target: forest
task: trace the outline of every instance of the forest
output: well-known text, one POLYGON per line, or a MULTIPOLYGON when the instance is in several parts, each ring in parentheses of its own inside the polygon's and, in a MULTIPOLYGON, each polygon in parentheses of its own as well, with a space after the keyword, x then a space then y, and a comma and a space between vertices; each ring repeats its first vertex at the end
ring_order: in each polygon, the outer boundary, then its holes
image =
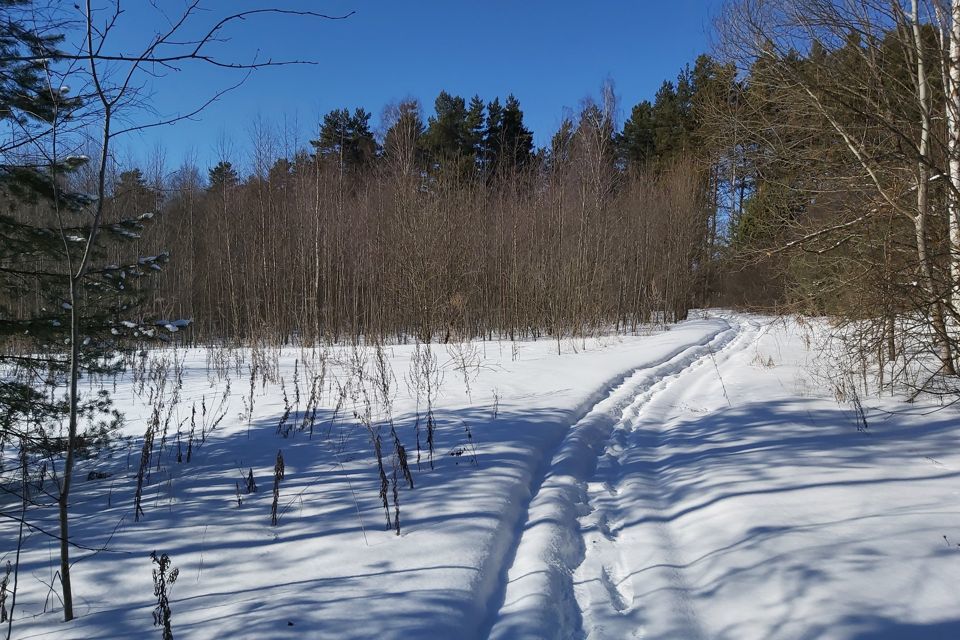
MULTIPOLYGON (((639 104, 621 131, 615 123, 617 105, 612 85, 559 128, 547 149, 535 149, 516 97, 468 100, 441 91, 425 123, 422 106, 410 100, 385 107, 382 137, 371 132, 371 115, 361 107, 334 110, 324 116, 315 138, 286 157, 277 152, 282 133, 265 126, 256 131, 253 172, 243 177, 228 158, 207 169, 185 166, 166 177, 138 168, 117 169, 110 174, 107 222, 128 212, 160 212, 133 250, 168 250, 177 266, 153 277, 145 309, 155 317, 192 318, 194 339, 290 341, 375 339, 441 341, 458 338, 590 335, 597 331, 631 329, 646 321, 676 321, 707 298, 719 249, 715 185, 709 168, 692 156, 697 139, 698 99, 717 78, 719 66, 706 56, 659 90, 655 103, 639 104)), ((113 262, 129 259, 118 247, 113 262)))
MULTIPOLYGON (((832 6, 768 3, 731 5, 720 50, 692 61, 624 117, 612 80, 565 118, 545 148, 535 148, 518 100, 439 94, 429 111, 415 100, 333 109, 317 124, 315 137, 302 141, 263 120, 250 129, 251 160, 225 157, 212 167, 123 166, 112 159, 103 166, 104 222, 111 224, 145 213, 157 214, 134 242, 105 245, 99 264, 119 265, 147 254, 170 254, 172 266, 134 285, 144 296, 130 318, 137 322, 176 317, 192 320, 189 340, 290 342, 374 338, 448 341, 452 338, 583 335, 684 318, 688 308, 737 305, 876 320, 873 352, 888 360, 903 358, 893 325, 905 316, 948 371, 955 371, 956 339, 945 325, 957 321, 957 205, 954 200, 952 75, 946 27, 934 21, 912 25, 904 7, 878 5, 860 19, 832 6), (382 109, 376 128, 367 107, 382 109), (788 26, 792 36, 772 38, 788 26)), ((23 253, 11 248, 3 259, 18 268, 8 273, 7 327, 58 304, 43 295, 58 293, 26 275, 38 253, 33 246, 23 253)), ((18 225, 49 216, 50 202, 40 199, 27 208, 12 202, 3 222, 7 248, 30 229, 18 225)), ((99 165, 84 162, 59 169, 66 193, 96 194, 99 165)), ((87 97, 77 96, 69 106, 71 119, 91 110, 87 97)), ((42 264, 63 263, 62 246, 42 252, 42 264)), ((97 144, 87 143, 74 157, 97 157, 97 144)), ((18 153, 24 141, 12 139, 9 152, 18 153)))

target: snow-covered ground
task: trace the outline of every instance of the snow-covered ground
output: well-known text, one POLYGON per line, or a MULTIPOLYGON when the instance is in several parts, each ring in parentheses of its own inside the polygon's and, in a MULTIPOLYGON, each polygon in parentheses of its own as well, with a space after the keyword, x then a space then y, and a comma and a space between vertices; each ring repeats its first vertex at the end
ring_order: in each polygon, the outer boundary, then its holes
MULTIPOLYGON (((571 342, 556 342, 482 343, 458 349, 432 346, 443 378, 436 404, 435 465, 427 464, 421 396, 421 469, 417 469, 411 346, 386 347, 391 417, 410 458, 416 488, 399 490, 401 536, 387 529, 378 494, 380 483, 369 433, 361 424, 369 398, 374 423, 387 424, 374 355, 359 363, 348 348, 328 353, 322 400, 314 431, 277 435, 285 392, 293 405, 295 367, 301 396, 289 422, 302 425, 310 377, 320 371, 319 356, 288 348, 273 362, 285 384, 256 382, 248 421, 250 352, 224 355, 217 365, 231 376, 224 418, 186 463, 184 451, 192 406, 214 415, 227 381, 207 365, 217 354, 183 351, 183 387, 166 446, 143 493, 144 516, 134 522, 134 497, 141 442, 119 446, 110 460, 82 461, 72 506, 74 541, 99 552, 74 549, 75 622, 64 624, 50 584, 56 569, 56 541, 34 531, 24 543, 14 638, 160 638, 152 624, 153 592, 150 551, 167 552, 180 573, 171 591, 172 627, 176 638, 731 638, 960 638, 960 414, 954 409, 865 396, 867 429, 861 430, 856 412, 811 372, 806 325, 724 313, 642 336, 571 342), (271 526, 273 471, 278 449, 285 459, 278 526, 271 526), (365 368, 370 388, 355 386, 337 410, 338 390, 358 364, 365 368), (251 467, 260 491, 237 499, 237 484, 251 467), (113 473, 109 478, 86 480, 90 471, 113 473), (173 433, 181 425, 181 459, 173 433)), ((127 413, 127 433, 140 438, 152 411, 149 394, 128 376, 118 382, 114 398, 127 413)), ((0 522, 0 553, 10 560, 17 529, 7 520, 0 522)), ((32 516, 37 526, 55 530, 53 509, 32 516)))

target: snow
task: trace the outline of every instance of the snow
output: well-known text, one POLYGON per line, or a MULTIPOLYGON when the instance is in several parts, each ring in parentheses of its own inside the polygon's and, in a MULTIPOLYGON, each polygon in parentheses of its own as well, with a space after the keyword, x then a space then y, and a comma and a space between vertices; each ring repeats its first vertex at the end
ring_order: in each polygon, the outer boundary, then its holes
MULTIPOLYGON (((868 430, 857 431, 857 417, 810 368, 817 359, 804 338, 815 325, 725 313, 646 335, 570 342, 557 342, 479 343, 461 349, 432 345, 442 369, 435 466, 417 470, 413 425, 417 404, 407 383, 414 346, 387 346, 394 422, 407 449, 417 488, 400 492, 402 536, 386 530, 369 436, 353 417, 353 399, 335 413, 337 383, 343 383, 356 359, 348 346, 328 353, 323 401, 314 434, 277 435, 285 391, 293 403, 295 367, 302 397, 290 420, 299 426, 309 392, 308 373, 320 373, 320 354, 285 348, 281 353, 217 350, 157 351, 150 355, 184 367, 182 398, 173 413, 166 449, 144 492, 144 517, 134 523, 133 500, 143 428, 153 408, 130 372, 118 381, 114 395, 132 439, 105 461, 81 460, 71 509, 75 542, 102 552, 74 550, 75 622, 61 623, 59 604, 46 586, 56 569, 56 542, 34 531, 24 543, 14 638, 137 638, 154 633, 150 552, 168 553, 181 574, 170 593, 174 636, 188 638, 813 638, 943 638, 960 636, 956 579, 960 566, 960 422, 956 409, 864 395, 868 430), (184 449, 193 406, 208 427, 224 416, 188 462, 176 463, 176 427, 184 449), (272 470, 279 449, 287 470, 280 484, 280 523, 270 526, 272 470), (256 380, 248 425, 249 365, 255 358, 274 381, 256 380), (251 467, 260 490, 237 501, 236 488, 251 467), (84 482, 90 471, 113 474, 84 482)), ((12 522, 1 520, 0 553, 9 552, 17 535, 12 522)), ((55 530, 54 508, 32 514, 36 525, 55 530)))
POLYGON ((189 326, 190 321, 185 319, 179 319, 171 321, 169 320, 163 319, 161 320, 156 320, 154 324, 165 329, 170 333, 174 333, 181 329, 189 326))

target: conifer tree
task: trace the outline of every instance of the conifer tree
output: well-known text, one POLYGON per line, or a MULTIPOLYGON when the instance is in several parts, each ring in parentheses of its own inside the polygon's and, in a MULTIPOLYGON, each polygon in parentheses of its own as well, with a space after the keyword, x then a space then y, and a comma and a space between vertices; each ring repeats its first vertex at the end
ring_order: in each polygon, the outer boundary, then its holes
POLYGON ((324 116, 318 139, 310 141, 318 156, 333 159, 341 169, 345 171, 361 169, 367 166, 376 158, 377 146, 369 125, 370 113, 361 108, 355 109, 353 113, 344 108, 331 111, 324 116))
POLYGON ((501 134, 503 142, 503 160, 502 164, 505 169, 519 169, 527 166, 532 159, 533 143, 532 132, 524 125, 522 112, 518 99, 511 93, 505 102, 501 123, 501 134))
MULTIPOLYGON (((86 156, 68 152, 72 127, 89 120, 108 123, 103 128, 109 133, 110 109, 98 110, 93 96, 73 96, 56 69, 63 60, 61 26, 51 20, 38 29, 26 26, 38 16, 28 0, 1 0, 7 19, 0 22, 0 121, 16 123, 0 150, 0 386, 0 447, 19 445, 29 463, 42 457, 55 462, 60 478, 55 494, 59 522, 60 572, 65 620, 73 618, 70 572, 68 509, 75 460, 108 439, 119 415, 112 411, 108 391, 83 394, 78 386, 81 376, 117 372, 126 338, 158 337, 162 331, 135 315, 143 291, 132 283, 162 268, 168 258, 166 254, 136 257, 124 263, 106 259, 110 245, 138 238, 154 211, 119 212, 106 220, 106 149, 102 149, 94 196, 79 192, 74 174, 90 161, 86 156)), ((138 174, 123 175, 120 184, 145 187, 138 174)), ((180 323, 162 323, 171 331, 178 330, 180 323)))
POLYGON ((406 100, 393 107, 389 108, 386 118, 390 123, 384 138, 384 158, 401 173, 410 174, 422 165, 424 153, 423 147, 424 125, 420 112, 420 106, 418 102, 411 100, 406 100))
POLYGON ((485 104, 479 95, 474 95, 467 108, 466 123, 468 134, 467 143, 470 149, 475 162, 478 168, 482 169, 482 161, 485 119, 485 104))
POLYGON ((496 172, 499 165, 503 147, 503 108, 498 97, 487 104, 487 116, 483 136, 483 163, 487 173, 492 174, 496 172))
POLYGON ((649 101, 644 100, 633 107, 630 116, 624 124, 622 132, 618 137, 618 145, 620 157, 629 168, 642 169, 654 159, 656 147, 655 142, 655 123, 653 106, 649 101))
POLYGON ((424 136, 424 142, 435 168, 444 168, 451 169, 460 175, 469 175, 474 168, 476 151, 474 145, 472 128, 477 114, 473 112, 469 114, 464 99, 459 96, 454 96, 442 90, 435 102, 435 115, 428 119, 427 131, 424 136))
MULTIPOLYGON (((71 189, 71 174, 88 162, 86 156, 60 154, 49 143, 50 134, 84 107, 84 99, 69 96, 67 87, 51 88, 49 66, 56 63, 62 35, 37 35, 17 20, 0 22, 0 120, 14 121, 22 133, 9 139, 3 147, 0 165, 0 357, 0 446, 18 440, 52 452, 62 452, 66 446, 64 439, 49 440, 47 431, 37 432, 34 427, 63 416, 69 408, 61 396, 69 359, 63 345, 70 344, 72 315, 80 330, 79 367, 88 373, 108 371, 117 364, 111 356, 121 335, 155 333, 155 329, 129 319, 140 297, 130 283, 166 263, 166 255, 149 256, 130 263, 87 268, 78 278, 69 267, 80 262, 84 253, 101 257, 106 242, 136 238, 153 213, 146 210, 120 217, 104 227, 105 234, 87 249, 86 245, 92 231, 84 213, 92 199, 71 189), (81 309, 74 308, 70 290, 84 302, 81 309), (27 154, 22 146, 27 139, 39 153, 27 154), (38 387, 38 379, 53 388, 43 393, 38 387)), ((26 0, 2 0, 5 10, 30 8, 26 0)), ((103 402, 95 399, 79 408, 86 415, 92 415, 103 402)), ((122 186, 131 181, 145 188, 137 173, 120 177, 122 186)))
POLYGON ((218 192, 236 186, 239 182, 239 177, 232 164, 228 161, 221 161, 208 171, 208 189, 212 192, 218 192))

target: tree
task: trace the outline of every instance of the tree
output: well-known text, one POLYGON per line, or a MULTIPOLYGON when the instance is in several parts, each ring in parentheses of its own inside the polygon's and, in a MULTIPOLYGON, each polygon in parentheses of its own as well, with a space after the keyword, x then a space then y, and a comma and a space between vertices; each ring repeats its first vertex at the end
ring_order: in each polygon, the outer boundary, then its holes
POLYGON ((487 106, 487 115, 483 135, 483 146, 482 150, 483 160, 483 166, 487 174, 495 174, 499 164, 503 148, 503 108, 498 97, 493 99, 487 106))
POLYGON ((466 147, 470 149, 470 153, 473 157, 478 169, 483 170, 482 161, 486 105, 479 95, 474 95, 468 106, 466 116, 466 123, 467 130, 466 147))
POLYGON ((401 175, 412 175, 416 169, 422 165, 424 126, 418 101, 406 100, 397 105, 386 108, 384 118, 387 125, 387 131, 384 137, 384 157, 401 175))
POLYGON ((233 166, 229 161, 221 160, 213 167, 208 171, 208 190, 212 192, 220 193, 239 185, 239 176, 233 166))
POLYGON ((346 109, 337 109, 325 114, 318 139, 309 141, 315 149, 318 156, 333 159, 343 171, 355 171, 368 166, 376 158, 377 146, 369 125, 370 113, 361 108, 357 108, 351 113, 346 109))
POLYGON ((474 141, 475 133, 473 129, 478 115, 472 102, 472 111, 469 115, 464 98, 441 91, 435 101, 435 115, 429 118, 423 140, 434 167, 452 169, 457 176, 469 176, 475 171, 477 149, 474 141))
POLYGON ((939 3, 912 0, 908 7, 898 2, 859 0, 843 5, 812 0, 767 0, 729 3, 723 29, 727 53, 740 69, 750 69, 747 92, 749 125, 739 132, 749 138, 736 144, 755 174, 757 194, 766 182, 781 182, 803 197, 803 214, 789 221, 767 252, 795 252, 794 264, 820 264, 805 273, 821 275, 819 285, 805 290, 833 290, 844 305, 836 311, 859 318, 872 313, 878 319, 878 335, 894 332, 896 314, 914 313, 924 318, 923 341, 938 360, 940 373, 954 375, 957 342, 947 326, 947 317, 958 318, 953 300, 955 252, 949 240, 950 216, 936 216, 935 211, 949 211, 957 190, 949 179, 954 125, 950 119, 950 75, 953 70, 949 18, 939 3))
POLYGON ((633 107, 630 117, 626 120, 622 131, 618 138, 619 153, 629 167, 642 169, 654 159, 656 147, 655 142, 655 133, 656 127, 653 106, 649 101, 644 100, 633 107))
MULTIPOLYGON (((0 354, 1 379, 0 440, 16 439, 23 450, 63 459, 58 495, 60 555, 65 619, 73 617, 69 554, 70 539, 67 513, 75 458, 106 437, 115 420, 97 420, 111 411, 106 392, 82 398, 77 385, 82 374, 117 372, 118 365, 119 338, 153 334, 155 329, 129 319, 141 297, 132 282, 158 269, 167 261, 167 254, 140 257, 129 263, 95 264, 110 242, 137 238, 153 212, 123 215, 104 224, 106 166, 101 164, 95 197, 90 198, 71 189, 71 174, 88 162, 86 156, 68 155, 62 150, 68 124, 100 115, 109 133, 111 101, 101 101, 107 111, 89 110, 94 96, 69 97, 55 70, 62 35, 37 36, 23 21, 3 24, 5 93, 14 96, 0 112, 5 119, 15 120, 23 133, 7 147, 0 173, 1 196, 9 213, 0 218, 0 235, 5 239, 0 255, 1 285, 17 306, 1 309, 0 336, 6 346, 0 354), (66 435, 52 435, 48 427, 64 419, 68 424, 66 435), (90 422, 90 428, 81 432, 81 422, 90 422), (43 384, 51 388, 46 393, 38 390, 43 384), (67 386, 65 399, 57 393, 67 386)), ((136 174, 127 174, 120 183, 142 188, 136 174)))
POLYGON ((532 161, 533 141, 532 132, 524 126, 523 115, 518 99, 511 93, 505 103, 500 126, 502 157, 500 164, 504 169, 515 170, 525 168, 532 161))
MULTIPOLYGON (((108 181, 113 141, 120 135, 146 127, 168 124, 195 114, 224 92, 218 93, 196 110, 160 121, 120 127, 116 116, 131 104, 139 89, 135 83, 145 67, 173 69, 192 61, 224 67, 248 69, 279 64, 274 62, 235 63, 218 59, 207 51, 229 25, 252 15, 275 12, 317 16, 322 14, 259 9, 244 11, 220 19, 198 37, 182 37, 198 10, 195 2, 148 41, 139 54, 111 53, 112 37, 122 13, 118 2, 107 8, 105 25, 91 1, 73 7, 81 16, 77 48, 62 50, 63 33, 72 27, 56 7, 35 7, 27 0, 0 0, 6 18, 0 22, 0 119, 15 122, 14 135, 1 145, 0 196, 5 206, 0 232, 6 241, 0 251, 0 285, 12 300, 0 319, 0 366, 13 363, 16 373, 47 371, 52 382, 67 387, 66 398, 48 402, 37 394, 38 377, 11 376, 7 368, 0 377, 0 426, 18 424, 36 427, 46 451, 63 456, 57 497, 62 595, 65 621, 73 618, 70 548, 69 507, 75 460, 90 440, 80 429, 82 420, 110 408, 105 391, 89 401, 80 396, 79 381, 84 373, 114 370, 123 337, 156 336, 156 329, 130 318, 137 295, 127 283, 162 267, 167 255, 140 256, 128 264, 102 263, 103 248, 115 239, 136 239, 153 212, 106 219, 109 196, 108 181), (91 196, 71 190, 71 173, 90 161, 70 148, 84 130, 99 130, 99 158, 92 170, 91 196), (67 421, 66 435, 51 440, 42 438, 43 420, 62 418, 67 421), (81 91, 70 91, 66 79, 81 87, 81 91)), ((35 434, 21 432, 21 448, 35 434)), ((136 186, 136 175, 126 177, 136 186)))

